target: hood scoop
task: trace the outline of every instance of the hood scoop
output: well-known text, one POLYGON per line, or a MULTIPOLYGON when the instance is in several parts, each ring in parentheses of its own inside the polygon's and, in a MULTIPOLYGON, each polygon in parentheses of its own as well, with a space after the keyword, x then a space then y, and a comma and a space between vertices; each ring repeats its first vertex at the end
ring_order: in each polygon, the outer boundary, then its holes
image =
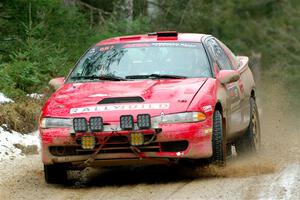
POLYGON ((138 97, 117 97, 109 98, 105 98, 98 102, 97 104, 110 104, 127 103, 140 102, 144 102, 144 99, 142 97, 136 96, 138 97))

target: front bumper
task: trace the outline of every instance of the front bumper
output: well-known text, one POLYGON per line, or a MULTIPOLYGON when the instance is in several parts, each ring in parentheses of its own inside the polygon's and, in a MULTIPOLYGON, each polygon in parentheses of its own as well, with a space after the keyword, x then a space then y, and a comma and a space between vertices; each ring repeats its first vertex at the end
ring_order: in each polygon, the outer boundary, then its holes
MULTIPOLYGON (((142 163, 140 161, 146 161, 146 163, 159 163, 171 159, 190 158, 192 159, 207 158, 212 156, 212 146, 211 142, 212 132, 212 125, 211 120, 208 119, 203 122, 192 123, 162 124, 157 127, 162 130, 155 135, 155 139, 146 145, 138 146, 139 153, 133 151, 130 144, 126 139, 132 131, 108 131, 94 134, 97 139, 99 145, 108 137, 112 138, 95 157, 95 164, 104 165, 121 165, 142 163)), ((69 134, 73 131, 69 128, 52 128, 50 129, 40 129, 40 134, 42 145, 42 159, 44 164, 65 163, 71 163, 75 164, 82 163, 89 158, 94 151, 83 150, 78 143, 78 139, 80 138, 80 134, 75 135, 69 134)), ((154 131, 152 130, 142 130, 141 132, 148 138, 152 138, 154 131)))

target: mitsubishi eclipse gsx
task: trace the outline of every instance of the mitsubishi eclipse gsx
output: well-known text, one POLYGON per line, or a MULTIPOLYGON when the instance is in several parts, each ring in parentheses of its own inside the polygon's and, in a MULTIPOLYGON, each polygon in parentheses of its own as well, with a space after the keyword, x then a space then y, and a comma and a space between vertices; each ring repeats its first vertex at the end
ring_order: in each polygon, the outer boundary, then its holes
POLYGON ((234 145, 238 155, 258 151, 260 144, 260 128, 256 97, 255 85, 252 74, 248 65, 248 57, 242 56, 235 56, 221 41, 210 35, 201 34, 179 33, 172 31, 151 33, 143 35, 125 36, 103 40, 90 48, 79 60, 66 78, 60 78, 52 79, 49 84, 56 90, 45 104, 42 110, 39 127, 42 149, 42 159, 44 166, 45 179, 47 183, 59 183, 67 180, 67 171, 92 167, 103 167, 129 165, 133 166, 155 164, 166 164, 185 160, 194 161, 204 160, 217 164, 224 164, 234 145))

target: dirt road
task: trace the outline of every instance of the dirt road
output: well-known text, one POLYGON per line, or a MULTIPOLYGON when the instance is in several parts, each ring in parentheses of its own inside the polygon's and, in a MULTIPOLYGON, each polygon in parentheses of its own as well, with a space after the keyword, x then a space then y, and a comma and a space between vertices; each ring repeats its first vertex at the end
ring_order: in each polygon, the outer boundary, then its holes
POLYGON ((81 199, 164 199, 300 199, 300 132, 299 117, 290 113, 286 102, 284 90, 274 86, 263 89, 266 93, 262 92, 260 101, 262 125, 262 138, 263 146, 259 156, 241 159, 234 157, 230 159, 227 167, 222 169, 211 167, 199 169, 195 171, 185 168, 168 167, 122 168, 107 170, 87 170, 82 173, 71 175, 75 178, 67 185, 48 185, 44 182, 42 165, 38 154, 30 157, 0 163, 0 199, 70 199, 74 200, 81 199))

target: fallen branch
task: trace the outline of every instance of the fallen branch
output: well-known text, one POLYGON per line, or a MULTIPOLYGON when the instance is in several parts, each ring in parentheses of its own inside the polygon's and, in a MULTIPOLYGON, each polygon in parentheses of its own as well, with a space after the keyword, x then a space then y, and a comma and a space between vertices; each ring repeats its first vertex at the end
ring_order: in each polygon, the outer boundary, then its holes
POLYGON ((86 3, 79 0, 76 0, 75 3, 76 4, 87 8, 93 11, 97 11, 95 12, 103 14, 108 15, 112 14, 109 12, 107 12, 99 8, 92 6, 91 5, 86 3))
POLYGON ((104 17, 102 16, 105 15, 110 15, 111 13, 105 11, 99 8, 98 8, 86 3, 79 0, 75 0, 75 4, 79 6, 84 7, 90 10, 90 27, 91 29, 94 22, 94 12, 98 14, 99 15, 99 19, 98 17, 100 23, 105 21, 104 17))

